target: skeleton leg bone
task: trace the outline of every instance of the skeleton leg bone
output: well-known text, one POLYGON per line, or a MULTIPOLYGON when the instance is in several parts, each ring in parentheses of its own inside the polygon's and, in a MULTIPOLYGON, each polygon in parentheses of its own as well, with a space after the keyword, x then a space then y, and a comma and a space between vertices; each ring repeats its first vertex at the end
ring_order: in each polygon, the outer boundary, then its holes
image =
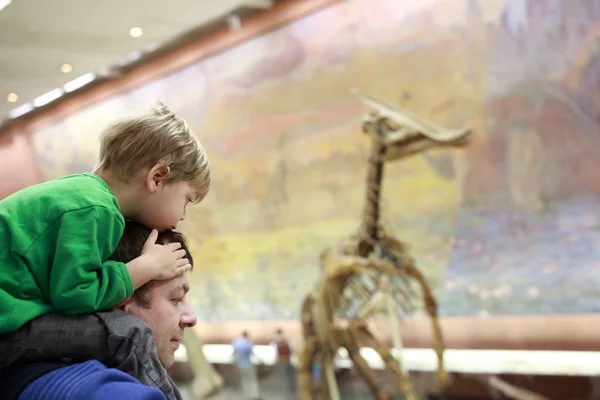
POLYGON ((329 392, 329 396, 330 400, 341 400, 339 389, 336 378, 335 374, 334 363, 334 357, 330 355, 326 355, 324 358, 323 368, 327 385, 329 392))
POLYGON ((406 368, 399 365, 398 361, 392 355, 386 346, 384 345, 370 333, 366 327, 364 327, 358 332, 359 341, 372 348, 379 354, 383 361, 387 372, 392 375, 401 388, 401 390, 405 396, 406 400, 418 400, 418 396, 408 376, 403 373, 406 368))
POLYGON ((415 279, 419 284, 422 290, 425 304, 427 312, 431 319, 432 329, 434 338, 435 348, 438 360, 438 368, 436 374, 436 390, 440 391, 447 382, 448 380, 448 375, 444 368, 444 349, 445 347, 437 312, 437 305, 429 286, 421 272, 413 265, 404 265, 404 272, 415 279))
POLYGON ((403 360, 403 347, 402 340, 400 332, 399 321, 396 315, 394 307, 391 298, 388 302, 388 307, 387 314, 392 335, 393 347, 396 351, 396 355, 394 357, 398 362, 402 371, 402 375, 409 376, 409 373, 403 360))
POLYGON ((313 294, 309 292, 306 296, 303 302, 301 312, 302 336, 302 341, 298 344, 296 349, 297 363, 296 373, 297 379, 297 395, 299 400, 313 400, 315 391, 315 385, 312 368, 316 353, 319 345, 319 341, 314 328, 314 317, 312 313, 315 300, 313 294))
POLYGON ((297 395, 299 400, 311 400, 314 398, 315 388, 315 383, 313 377, 312 367, 316 350, 317 350, 317 337, 305 337, 303 342, 299 343, 296 350, 297 360, 297 395))
POLYGON ((320 383, 317 388, 315 385, 314 399, 329 399, 329 388, 327 380, 323 376, 325 369, 325 359, 321 353, 318 359, 318 364, 320 368, 321 374, 322 374, 320 383))
POLYGON ((548 398, 537 394, 530 391, 513 385, 497 377, 493 376, 488 379, 488 384, 495 389, 502 393, 503 395, 515 400, 548 400, 548 398))
POLYGON ((373 398, 379 400, 387 400, 392 398, 391 394, 381 386, 381 381, 373 369, 369 365, 360 353, 360 348, 357 342, 358 335, 355 334, 356 328, 351 327, 343 332, 339 332, 339 334, 342 338, 343 345, 346 349, 354 365, 365 380, 373 394, 373 398))

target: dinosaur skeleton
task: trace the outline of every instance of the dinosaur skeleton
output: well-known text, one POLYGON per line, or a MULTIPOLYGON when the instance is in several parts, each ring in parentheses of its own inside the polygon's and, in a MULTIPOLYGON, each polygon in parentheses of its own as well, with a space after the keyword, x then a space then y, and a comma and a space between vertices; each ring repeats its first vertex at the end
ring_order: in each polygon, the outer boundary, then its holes
POLYGON ((408 400, 418 399, 401 358, 395 359, 387 347, 372 335, 366 326, 366 320, 376 312, 386 311, 391 320, 395 346, 401 347, 401 341, 397 318, 393 303, 399 304, 406 313, 412 310, 411 298, 415 297, 408 280, 415 280, 422 291, 427 312, 431 317, 438 363, 437 378, 440 388, 447 378, 443 365, 444 344, 437 318, 437 305, 425 278, 417 268, 405 245, 384 230, 380 223, 380 196, 384 163, 405 158, 433 148, 465 146, 468 142, 469 129, 445 130, 406 110, 398 110, 379 100, 354 92, 361 102, 375 110, 367 115, 362 125, 363 131, 371 137, 372 147, 368 162, 366 199, 361 225, 356 234, 339 242, 337 246, 325 250, 321 255, 321 276, 314 289, 305 296, 301 311, 303 339, 297 350, 299 400, 313 399, 318 395, 311 372, 313 362, 320 362, 325 378, 322 395, 335 400, 340 398, 333 367, 333 359, 338 350, 343 347, 370 387, 375 398, 388 399, 392 394, 381 385, 380 379, 360 354, 360 346, 369 346, 379 353, 387 370, 408 400))

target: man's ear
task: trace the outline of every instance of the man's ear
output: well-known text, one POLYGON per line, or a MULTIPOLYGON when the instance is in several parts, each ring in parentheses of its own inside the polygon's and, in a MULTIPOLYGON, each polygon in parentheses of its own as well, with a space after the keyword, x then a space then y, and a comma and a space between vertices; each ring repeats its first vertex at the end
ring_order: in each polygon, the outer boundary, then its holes
POLYGON ((129 314, 133 313, 132 312, 133 303, 135 300, 131 297, 121 303, 116 307, 114 308, 119 309, 129 314))
POLYGON ((113 310, 119 310, 126 311, 125 308, 126 305, 130 304, 133 300, 133 296, 130 296, 124 300, 115 306, 114 305, 113 310))
POLYGON ((157 164, 153 167, 152 167, 148 173, 146 181, 147 188, 151 193, 155 192, 159 188, 164 187, 167 177, 170 171, 169 167, 163 164, 157 164))

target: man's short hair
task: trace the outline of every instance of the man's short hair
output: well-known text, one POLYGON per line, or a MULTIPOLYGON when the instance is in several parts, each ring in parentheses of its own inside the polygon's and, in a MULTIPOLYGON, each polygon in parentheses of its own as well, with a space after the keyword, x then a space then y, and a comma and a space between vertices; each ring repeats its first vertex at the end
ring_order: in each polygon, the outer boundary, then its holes
POLYGON ((196 188, 198 196, 194 201, 199 202, 205 197, 209 190, 211 175, 209 160, 202 146, 187 124, 185 120, 177 116, 164 104, 159 103, 155 107, 144 113, 123 118, 113 122, 103 130, 100 136, 100 144, 99 161, 93 172, 99 173, 105 170, 110 170, 120 180, 124 182, 132 182, 135 175, 141 168, 162 164, 169 168, 169 172, 166 178, 167 183, 184 181, 192 183, 196 188))
MULTIPOLYGON (((127 263, 140 256, 143 247, 151 231, 151 230, 136 222, 127 220, 123 235, 116 249, 110 258, 110 260, 127 263)), ((183 234, 175 231, 164 231, 159 233, 157 243, 162 244, 177 242, 181 243, 181 248, 186 251, 186 256, 193 268, 194 262, 188 246, 187 240, 183 234)), ((142 306, 146 308, 150 308, 151 301, 150 294, 150 289, 153 282, 151 281, 136 289, 134 295, 142 306)))

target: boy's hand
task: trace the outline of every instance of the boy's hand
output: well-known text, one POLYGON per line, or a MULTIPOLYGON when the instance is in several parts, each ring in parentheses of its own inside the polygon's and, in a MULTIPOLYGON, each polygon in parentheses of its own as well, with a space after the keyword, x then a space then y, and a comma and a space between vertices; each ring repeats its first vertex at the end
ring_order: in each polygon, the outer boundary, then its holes
POLYGON ((145 258, 151 271, 152 276, 151 280, 156 279, 160 280, 169 279, 191 269, 191 265, 186 257, 186 251, 181 248, 181 243, 170 243, 163 245, 155 243, 158 237, 158 230, 152 230, 142 249, 141 255, 145 258))

